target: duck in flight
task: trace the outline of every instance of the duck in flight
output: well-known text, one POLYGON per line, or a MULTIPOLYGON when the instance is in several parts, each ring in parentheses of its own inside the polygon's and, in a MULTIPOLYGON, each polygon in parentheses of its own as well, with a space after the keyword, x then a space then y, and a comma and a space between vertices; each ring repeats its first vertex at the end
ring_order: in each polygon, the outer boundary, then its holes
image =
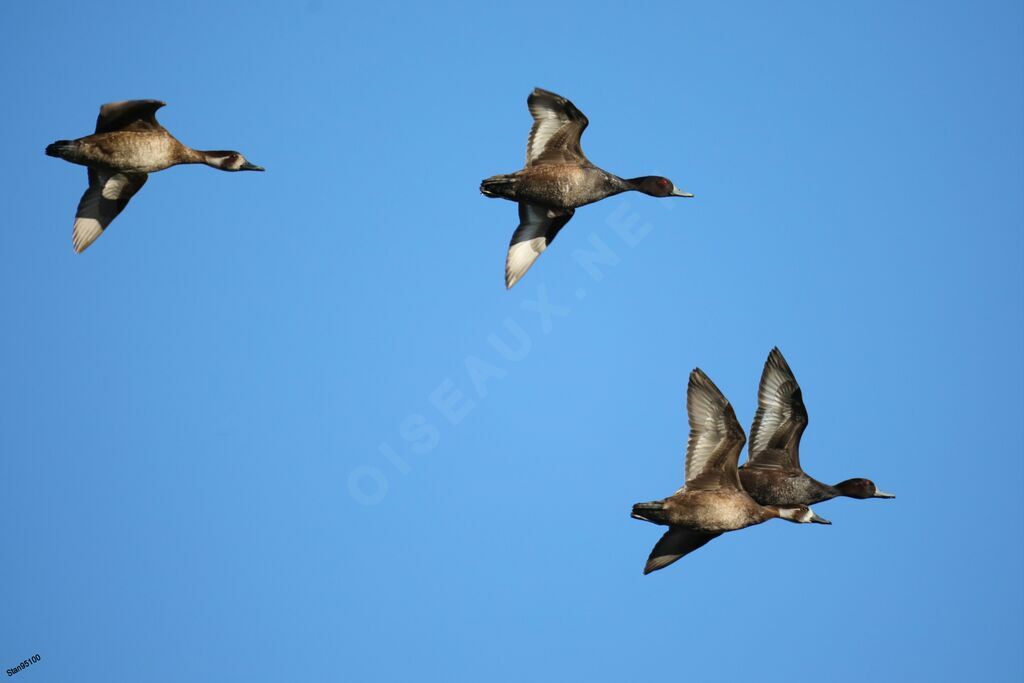
POLYGON ((88 167, 89 185, 78 204, 73 233, 74 252, 80 253, 95 241, 147 181, 148 174, 181 164, 204 164, 225 171, 265 171, 262 167, 249 163, 241 153, 233 151, 205 151, 195 150, 179 142, 156 120, 155 112, 166 104, 157 100, 132 100, 105 104, 100 109, 94 134, 74 140, 60 140, 48 146, 45 151, 47 155, 88 167))
POLYGON ((638 191, 656 197, 694 197, 689 193, 681 191, 667 178, 652 176, 624 179, 601 169, 591 163, 581 149, 580 140, 589 120, 570 101, 552 92, 537 88, 528 97, 528 107, 534 121, 528 140, 525 168, 514 173, 493 176, 482 181, 480 189, 485 196, 502 198, 517 202, 519 206, 519 224, 511 239, 506 259, 506 287, 511 288, 525 273, 570 219, 577 208, 626 191, 638 191))
POLYGON ((796 523, 831 524, 804 505, 760 505, 744 491, 737 473, 737 462, 746 438, 730 404, 711 380, 698 368, 690 373, 687 396, 687 407, 690 431, 686 454, 684 487, 666 499, 633 505, 632 518, 670 527, 652 550, 644 569, 645 575, 665 567, 724 533, 759 524, 773 518, 779 518, 796 523))
POLYGON ((860 499, 875 498, 895 498, 895 495, 878 490, 871 480, 860 478, 849 479, 834 485, 824 484, 807 475, 801 468, 799 453, 800 440, 808 422, 808 415, 802 399, 801 390, 790 367, 778 348, 773 348, 765 363, 758 391, 758 406, 752 426, 748 460, 739 470, 740 480, 745 490, 758 502, 764 505, 810 505, 842 496, 860 499))

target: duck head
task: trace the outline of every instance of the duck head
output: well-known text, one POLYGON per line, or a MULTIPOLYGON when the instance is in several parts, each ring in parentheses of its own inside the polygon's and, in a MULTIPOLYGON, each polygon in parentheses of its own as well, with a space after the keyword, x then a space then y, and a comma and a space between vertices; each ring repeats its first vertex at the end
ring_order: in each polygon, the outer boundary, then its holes
POLYGON ((840 495, 857 499, 878 498, 890 499, 895 498, 894 494, 884 492, 877 489, 875 485, 871 480, 863 478, 852 478, 839 483, 834 486, 840 493, 840 495))
POLYGON ((240 152, 232 151, 206 151, 202 153, 204 163, 212 167, 225 171, 235 172, 236 171, 266 171, 263 167, 250 163, 240 152))
POLYGON ((626 181, 636 190, 655 197, 668 197, 672 196, 681 197, 693 197, 694 195, 690 193, 684 192, 678 189, 671 180, 658 176, 645 176, 631 179, 626 181))
POLYGON ((819 516, 809 507, 805 505, 797 505, 795 506, 780 506, 777 508, 780 518, 796 523, 814 523, 830 525, 830 521, 819 516))

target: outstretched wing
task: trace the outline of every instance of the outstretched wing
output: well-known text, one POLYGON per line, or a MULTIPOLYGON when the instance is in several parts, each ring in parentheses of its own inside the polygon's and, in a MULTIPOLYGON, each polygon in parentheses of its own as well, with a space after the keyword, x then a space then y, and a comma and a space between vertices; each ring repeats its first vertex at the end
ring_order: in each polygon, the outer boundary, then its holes
POLYGON ((102 133, 121 130, 158 131, 163 129, 156 119, 155 114, 158 109, 166 105, 163 101, 156 100, 130 100, 104 104, 101 107, 96 126, 96 133, 102 133))
POLYGON ((706 533, 682 527, 670 527, 653 548, 644 568, 644 575, 666 567, 682 557, 699 548, 720 535, 719 533, 706 533))
POLYGON ((89 187, 83 195, 77 208, 73 234, 73 244, 75 252, 80 253, 94 242, 148 180, 148 174, 138 173, 111 173, 89 169, 89 187))
POLYGON ((794 375, 778 348, 773 348, 766 361, 758 390, 758 406, 751 430, 751 442, 747 466, 768 469, 801 470, 799 458, 799 442, 808 422, 808 415, 802 399, 802 393, 794 375))
POLYGON ((587 118, 568 100, 554 93, 536 87, 528 99, 528 107, 534 119, 527 145, 526 166, 550 164, 589 164, 581 148, 580 142, 581 136, 588 123, 587 118))
POLYGON ((511 288, 525 273, 553 240, 563 226, 572 218, 574 211, 570 209, 552 216, 547 208, 520 202, 519 207, 520 223, 511 239, 506 260, 506 287, 511 288))
POLYGON ((690 433, 687 447, 685 487, 691 489, 733 489, 742 490, 737 471, 738 458, 746 439, 744 432, 736 417, 731 405, 713 382, 698 368, 691 372, 688 385, 687 406, 690 428, 690 433))

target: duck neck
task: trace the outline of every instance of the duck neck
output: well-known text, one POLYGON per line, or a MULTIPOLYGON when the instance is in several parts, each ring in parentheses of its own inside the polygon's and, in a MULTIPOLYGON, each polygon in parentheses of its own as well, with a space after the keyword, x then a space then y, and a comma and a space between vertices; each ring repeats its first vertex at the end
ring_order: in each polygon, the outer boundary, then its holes
POLYGON ((621 186, 620 192, 629 191, 643 191, 641 188, 645 177, 632 178, 626 179, 616 177, 616 179, 621 186))
POLYGON ((837 487, 819 481, 813 478, 808 475, 804 474, 799 485, 798 494, 804 504, 810 505, 844 495, 837 487))
POLYGON ((600 200, 605 198, 629 191, 637 190, 637 187, 630 180, 621 178, 606 171, 601 170, 603 177, 603 184, 595 188, 598 191, 600 200))
POLYGON ((196 150, 183 144, 181 146, 181 151, 182 163, 191 164, 203 164, 212 165, 208 159, 206 151, 196 150))

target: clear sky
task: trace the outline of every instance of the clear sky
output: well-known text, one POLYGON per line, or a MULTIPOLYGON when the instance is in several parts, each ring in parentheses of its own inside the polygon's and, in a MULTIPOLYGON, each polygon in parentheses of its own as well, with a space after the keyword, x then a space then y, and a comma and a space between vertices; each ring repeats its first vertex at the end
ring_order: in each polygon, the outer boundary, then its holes
POLYGON ((1021 512, 1024 316, 1024 12, 1020 3, 587 3, 443 4, 264 2, 2 4, 2 183, 9 217, 0 237, 3 332, 0 336, 0 672, 40 654, 14 681, 409 681, 645 680, 1018 681, 1024 674, 1024 516, 1021 512), (893 501, 834 501, 817 506, 833 527, 773 522, 722 537, 661 573, 640 574, 661 529, 629 518, 631 503, 670 495, 683 481, 686 374, 697 365, 715 379, 749 430, 764 357, 777 344, 800 380, 811 419, 801 450, 808 471, 827 482, 865 475, 899 496, 893 501), (591 119, 582 144, 592 161, 619 175, 665 174, 696 199, 659 200, 633 193, 583 208, 512 292, 503 287, 505 248, 517 221, 515 205, 478 194, 481 178, 521 168, 530 120, 524 100, 535 85, 566 95, 591 119), (194 148, 238 149, 267 173, 229 174, 198 166, 157 173, 102 238, 81 256, 71 252, 71 227, 86 171, 42 154, 48 142, 91 133, 100 103, 131 98, 162 98, 161 123, 194 148), (588 271, 579 254, 604 246, 608 263, 588 271))

